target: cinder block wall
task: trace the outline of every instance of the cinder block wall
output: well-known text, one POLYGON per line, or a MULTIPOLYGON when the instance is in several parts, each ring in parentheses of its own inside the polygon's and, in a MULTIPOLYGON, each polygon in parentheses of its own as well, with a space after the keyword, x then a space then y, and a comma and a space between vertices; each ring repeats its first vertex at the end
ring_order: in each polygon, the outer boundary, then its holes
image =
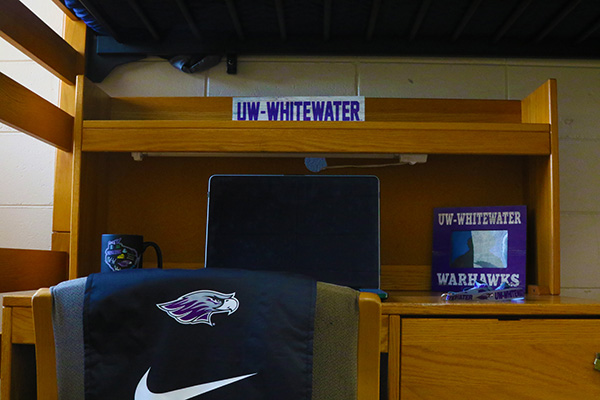
MULTIPOLYGON (((0 247, 35 249, 49 249, 51 245, 51 234, 55 155, 54 148, 8 127, 0 123, 0 247)), ((53 104, 58 104, 59 80, 0 38, 0 72, 23 85, 53 104)), ((33 11, 58 33, 62 32, 62 12, 49 0, 23 0, 22 2, 33 11)))
MULTIPOLYGON (((557 78, 559 103, 561 218, 561 268, 562 294, 600 299, 600 110, 600 61, 583 61, 480 59, 337 58, 282 57, 240 57, 237 75, 226 75, 224 62, 203 74, 185 75, 159 59, 150 59, 118 67, 100 86, 111 96, 265 96, 288 95, 361 95, 369 97, 399 97, 521 99, 549 78, 557 78)), ((0 176, 0 247, 45 248, 50 247, 52 175, 54 152, 43 145, 1 127, 0 140, 0 166, 3 172, 0 176)), ((0 67, 6 65, 27 64, 23 60, 11 59, 0 63, 0 67)), ((0 48, 0 60, 7 54, 0 48)), ((35 0, 39 2, 50 3, 46 0, 35 0)))

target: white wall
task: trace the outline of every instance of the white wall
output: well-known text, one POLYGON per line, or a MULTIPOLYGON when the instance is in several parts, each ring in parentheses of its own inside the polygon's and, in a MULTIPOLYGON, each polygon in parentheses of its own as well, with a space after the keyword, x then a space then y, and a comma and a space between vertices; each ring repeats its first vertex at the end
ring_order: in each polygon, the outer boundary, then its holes
MULTIPOLYGON (((54 148, 16 131, 0 123, 0 247, 7 247, 33 249, 49 249, 51 245, 51 234, 55 154, 54 148)), ((58 79, 0 38, 0 72, 35 92, 51 103, 58 104, 58 79)), ((59 34, 62 30, 62 13, 52 2, 45 0, 23 0, 22 2, 31 9, 59 34)))
MULTIPOLYGON (((160 59, 150 59, 118 67, 100 86, 111 96, 252 96, 289 95, 363 95, 369 97, 416 97, 522 99, 550 77, 558 80, 560 152, 561 229, 561 270, 562 294, 600 298, 600 129, 600 62, 574 61, 538 61, 516 60, 363 58, 240 57, 237 75, 226 75, 224 62, 205 73, 186 76, 160 59)), ((51 188, 51 162, 33 163, 27 153, 40 145, 11 133, 0 134, 0 165, 6 176, 0 176, 0 188, 13 187, 10 194, 0 193, 0 246, 49 248, 50 219, 47 214, 51 192, 44 188, 41 201, 37 196, 40 186, 51 188), (42 231, 39 241, 29 229, 42 231), (9 150, 11 141, 18 141, 13 150, 9 150), (35 213, 41 211, 44 216, 38 218, 35 213)))

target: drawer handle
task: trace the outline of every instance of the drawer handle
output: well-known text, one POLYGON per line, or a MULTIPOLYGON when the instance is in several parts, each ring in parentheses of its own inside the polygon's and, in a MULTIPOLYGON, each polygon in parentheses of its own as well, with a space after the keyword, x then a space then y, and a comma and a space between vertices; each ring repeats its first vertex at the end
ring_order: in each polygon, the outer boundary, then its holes
POLYGON ((594 369, 598 371, 600 371, 600 353, 596 353, 596 354, 594 362, 594 369))

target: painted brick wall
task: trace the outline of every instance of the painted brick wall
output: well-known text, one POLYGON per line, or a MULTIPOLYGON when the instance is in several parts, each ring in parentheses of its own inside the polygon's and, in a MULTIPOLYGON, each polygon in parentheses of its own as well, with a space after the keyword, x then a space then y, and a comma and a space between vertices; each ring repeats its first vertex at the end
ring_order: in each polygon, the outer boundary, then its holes
MULTIPOLYGON (((0 247, 35 249, 49 249, 51 245, 51 234, 55 154, 54 148, 16 131, 0 123, 0 247)), ((23 85, 53 104, 58 104, 58 79, 0 38, 0 72, 23 85)), ((62 32, 62 13, 52 2, 45 0, 25 0, 22 2, 33 11, 58 33, 62 32)))

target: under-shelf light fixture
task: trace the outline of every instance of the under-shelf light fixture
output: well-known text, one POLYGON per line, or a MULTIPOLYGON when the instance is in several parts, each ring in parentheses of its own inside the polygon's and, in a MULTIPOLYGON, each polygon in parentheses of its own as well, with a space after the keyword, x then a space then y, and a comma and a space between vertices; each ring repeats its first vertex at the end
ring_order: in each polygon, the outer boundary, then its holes
POLYGON ((304 158, 306 167, 313 172, 319 172, 325 169, 354 168, 368 168, 392 166, 405 165, 414 165, 424 163, 427 161, 428 154, 372 154, 358 153, 354 154, 350 153, 327 153, 326 158, 366 159, 383 159, 396 160, 392 163, 370 164, 371 165, 356 164, 328 166, 326 159, 322 154, 290 153, 215 153, 193 152, 132 152, 131 155, 135 161, 141 161, 148 157, 229 157, 233 156, 238 157, 271 157, 275 158, 290 157, 304 158))

